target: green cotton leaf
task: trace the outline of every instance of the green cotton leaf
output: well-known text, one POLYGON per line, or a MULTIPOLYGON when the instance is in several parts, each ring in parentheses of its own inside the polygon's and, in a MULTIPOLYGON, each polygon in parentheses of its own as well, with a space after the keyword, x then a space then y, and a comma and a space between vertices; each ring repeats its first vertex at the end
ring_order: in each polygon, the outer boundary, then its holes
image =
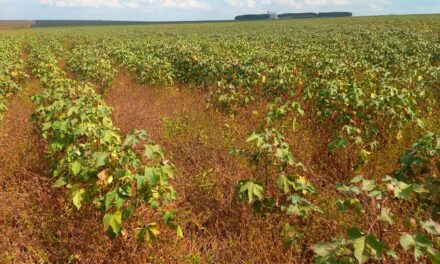
POLYGON ((74 191, 73 191, 72 195, 72 199, 73 203, 78 210, 80 209, 82 205, 82 201, 83 201, 85 197, 86 191, 86 190, 82 188, 74 191))
POLYGON ((175 213, 177 212, 172 212, 169 211, 165 212, 165 213, 162 218, 164 222, 167 226, 173 227, 176 225, 173 222, 177 214, 175 213))
POLYGON ((432 247, 430 247, 426 249, 428 256, 432 263, 437 264, 439 264, 440 262, 440 251, 439 251, 432 247))
POLYGON ((253 132, 246 140, 246 142, 250 142, 258 139, 261 138, 261 134, 256 132, 253 132))
POLYGON ((112 139, 113 135, 112 131, 108 130, 106 130, 102 136, 101 141, 104 143, 110 143, 112 139))
POLYGON ((65 142, 63 142, 63 141, 56 138, 52 138, 50 142, 50 147, 52 151, 58 151, 62 150, 65 146, 65 142))
POLYGON ((111 206, 115 198, 117 191, 118 190, 114 190, 112 191, 107 193, 105 197, 105 207, 107 211, 111 206))
POLYGON ((363 180, 362 183, 362 189, 363 191, 367 191, 368 192, 373 191, 376 186, 375 180, 363 180))
POLYGON ((107 162, 109 155, 108 153, 104 152, 96 152, 93 154, 93 158, 95 162, 97 168, 98 168, 105 165, 107 162))
POLYGON ((105 131, 101 137, 101 142, 104 143, 111 143, 115 141, 118 142, 120 142, 120 138, 118 134, 111 130, 105 130, 105 131))
POLYGON ((104 117, 103 119, 103 123, 104 127, 108 128, 112 128, 113 126, 112 120, 108 117, 104 117))
POLYGON ((421 194, 425 193, 429 193, 429 189, 428 191, 424 186, 417 184, 412 184, 413 188, 413 191, 416 193, 421 194))
POLYGON ((370 234, 371 235, 367 235, 366 240, 365 240, 370 249, 372 250, 376 258, 379 259, 382 257, 382 253, 385 247, 374 235, 370 234))
POLYGON ((154 186, 157 185, 160 181, 160 176, 156 173, 152 167, 146 167, 144 171, 144 175, 148 181, 150 185, 154 186))
POLYGON ((341 148, 345 148, 348 144, 348 141, 345 139, 337 139, 339 140, 332 141, 329 145, 328 147, 330 152, 334 152, 336 150, 341 148))
POLYGON ((348 204, 347 205, 346 201, 340 199, 336 202, 337 208, 338 210, 342 212, 348 211, 350 208, 348 204))
POLYGON ((262 200, 264 197, 264 190, 263 186, 260 185, 251 181, 248 181, 240 188, 239 193, 247 193, 249 203, 252 203, 254 200, 255 195, 258 199, 258 200, 262 200))
POLYGON ((368 196, 377 200, 383 200, 385 197, 386 196, 385 193, 379 190, 374 190, 370 192, 369 191, 368 196))
POLYGON ((293 106, 291 107, 297 111, 299 115, 304 116, 305 113, 303 109, 301 108, 300 104, 296 102, 292 102, 291 106, 293 106))
POLYGON ((329 243, 323 243, 321 242, 312 246, 312 249, 317 256, 324 257, 329 257, 334 254, 334 253, 341 245, 341 243, 339 241, 335 240, 329 243))
POLYGON ((130 218, 134 215, 135 210, 135 206, 132 204, 130 204, 125 210, 124 208, 123 214, 123 216, 122 214, 124 220, 126 220, 130 218))
POLYGON ((82 167, 80 162, 79 161, 75 161, 70 164, 70 165, 72 173, 74 176, 78 175, 78 174, 81 170, 82 167))
POLYGON ((147 180, 147 177, 143 175, 140 175, 136 174, 135 176, 137 189, 140 190, 143 188, 144 184, 147 180))
POLYGON ((68 122, 66 121, 54 121, 52 125, 52 129, 57 130, 61 132, 65 132, 68 130, 66 130, 68 122))
POLYGON ((349 239, 354 240, 355 240, 361 237, 365 236, 365 235, 359 228, 355 227, 353 228, 351 228, 347 230, 348 235, 349 239))
POLYGON ((366 245, 365 241, 366 239, 365 235, 354 240, 354 255, 359 264, 361 264, 365 263, 369 259, 367 255, 366 254, 366 245))
POLYGON ((295 191, 302 191, 303 196, 304 195, 307 193, 314 193, 315 191, 312 185, 308 182, 306 178, 302 176, 300 176, 295 180, 293 182, 293 187, 295 191))
POLYGON ((60 177, 52 186, 52 187, 57 188, 59 188, 66 185, 67 183, 66 179, 64 177, 60 177))
POLYGON ((360 193, 360 191, 358 187, 353 185, 350 185, 348 186, 341 183, 337 185, 336 189, 341 192, 343 192, 348 195, 354 194, 355 195, 361 194, 360 193))
POLYGON ((437 223, 432 220, 427 220, 429 221, 421 221, 420 223, 422 228, 425 230, 430 234, 435 235, 440 235, 440 224, 437 223))
POLYGON ((124 203, 127 199, 127 197, 123 195, 122 195, 118 192, 117 194, 116 192, 115 199, 115 203, 114 203, 116 208, 119 209, 121 208, 124 203))
POLYGON ((147 242, 152 243, 156 241, 157 240, 157 236, 161 233, 159 231, 156 223, 152 223, 142 228, 137 228, 135 231, 137 240, 141 242, 147 242))
POLYGON ((87 131, 87 127, 81 125, 77 127, 73 132, 74 135, 79 136, 85 135, 87 131))
POLYGON ((145 158, 146 157, 151 160, 153 160, 160 156, 163 160, 164 158, 164 153, 158 144, 147 144, 145 145, 144 146, 144 150, 143 154, 145 158))
POLYGON ((405 251, 414 246, 415 245, 415 241, 413 237, 412 236, 408 234, 405 234, 401 236, 400 240, 400 244, 405 251))
POLYGON ((147 133, 143 130, 138 130, 134 129, 136 130, 131 131, 126 137, 123 144, 125 146, 135 147, 136 146, 142 141, 147 139, 147 133))
POLYGON ((155 172, 159 177, 159 181, 162 186, 168 185, 168 175, 164 173, 165 172, 161 169, 163 168, 157 168, 155 171, 155 172))
POLYGON ((432 244, 431 242, 427 237, 420 233, 416 233, 414 237, 414 240, 417 244, 425 247, 432 246, 432 244))
POLYGON ((168 178, 173 179, 174 179, 174 169, 172 165, 168 164, 164 165, 162 165, 161 169, 162 169, 164 176, 165 174, 168 178))
POLYGON ((351 183, 357 183, 362 181, 365 179, 363 177, 359 175, 359 176, 354 177, 350 182, 351 183))
POLYGON ((131 196, 133 187, 132 187, 130 183, 127 183, 119 187, 119 194, 126 196, 131 196))
POLYGON ((394 220, 390 212, 390 209, 385 207, 384 206, 381 210, 381 213, 379 217, 378 218, 379 221, 390 223, 388 224, 392 225, 394 224, 394 220))
POLYGON ((290 192, 290 188, 293 184, 292 179, 288 176, 284 175, 280 175, 277 179, 276 181, 277 187, 281 190, 283 190, 285 194, 289 193, 290 192))
POLYGON ((51 122, 45 122, 44 124, 43 122, 42 129, 44 131, 45 131, 51 128, 52 126, 51 122))
POLYGON ((394 191, 394 196, 397 198, 403 199, 407 200, 410 199, 414 189, 414 186, 411 184, 407 184, 403 182, 399 181, 395 186, 394 191))
POLYGON ((353 199, 341 200, 339 199, 336 204, 339 211, 346 211, 350 209, 354 209, 357 214, 363 214, 364 212, 364 210, 359 200, 360 199, 354 198, 353 199))
POLYGON ((111 228, 114 234, 119 234, 120 230, 121 230, 122 212, 118 210, 119 211, 113 212, 115 213, 110 212, 106 213, 103 218, 104 229, 107 231, 111 228))
POLYGON ((275 157, 279 160, 284 163, 286 163, 292 166, 294 165, 294 161, 292 153, 287 149, 283 148, 276 148, 275 155, 275 157))
POLYGON ((423 247, 419 246, 420 245, 415 244, 414 249, 414 256, 416 261, 418 261, 418 259, 424 255, 424 251, 423 247))
POLYGON ((131 171, 127 169, 117 169, 114 175, 115 179, 121 181, 125 179, 126 179, 130 178, 131 174, 131 171))
POLYGON ((154 209, 158 209, 160 205, 157 199, 150 199, 149 201, 150 207, 154 209))

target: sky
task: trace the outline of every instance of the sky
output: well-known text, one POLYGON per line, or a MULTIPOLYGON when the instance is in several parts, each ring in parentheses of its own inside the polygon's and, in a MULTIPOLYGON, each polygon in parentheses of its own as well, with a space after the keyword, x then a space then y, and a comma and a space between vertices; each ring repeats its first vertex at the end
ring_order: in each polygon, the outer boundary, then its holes
POLYGON ((236 15, 252 13, 261 13, 271 11, 279 13, 302 12, 349 11, 356 16, 398 14, 435 13, 440 13, 440 0, 240 0, 108 0, 0 0, 0 20, 17 19, 33 20, 38 19, 75 19, 108 20, 152 21, 207 20, 224 20, 233 19, 236 15))

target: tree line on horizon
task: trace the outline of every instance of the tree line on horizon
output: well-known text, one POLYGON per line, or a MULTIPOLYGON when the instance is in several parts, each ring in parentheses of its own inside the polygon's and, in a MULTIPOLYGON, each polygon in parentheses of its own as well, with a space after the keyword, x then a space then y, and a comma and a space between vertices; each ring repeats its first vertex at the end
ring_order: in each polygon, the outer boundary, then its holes
MULTIPOLYGON (((286 13, 277 15, 278 20, 279 19, 290 19, 311 18, 318 18, 339 17, 350 17, 354 15, 350 12, 321 12, 317 13, 311 12, 306 12, 304 13, 286 13)), ((235 17, 235 20, 261 20, 270 19, 271 17, 269 13, 267 14, 252 14, 240 15, 235 17)))

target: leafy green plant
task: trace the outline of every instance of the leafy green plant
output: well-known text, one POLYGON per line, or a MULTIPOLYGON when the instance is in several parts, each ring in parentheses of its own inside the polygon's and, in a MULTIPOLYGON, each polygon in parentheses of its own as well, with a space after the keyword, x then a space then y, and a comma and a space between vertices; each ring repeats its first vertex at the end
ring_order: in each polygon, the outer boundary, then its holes
POLYGON ((431 219, 425 220, 430 217, 438 218, 438 177, 436 173, 439 165, 440 147, 438 134, 429 133, 416 141, 413 146, 402 155, 399 161, 399 168, 393 172, 393 177, 387 175, 379 181, 358 176, 352 179, 349 185, 339 184, 336 189, 345 194, 346 198, 338 201, 337 205, 340 211, 352 210, 365 218, 367 231, 363 231, 359 226, 348 229, 348 238, 337 238, 328 243, 319 243, 313 247, 317 263, 344 263, 356 260, 360 264, 372 259, 381 260, 389 258, 398 259, 399 257, 397 246, 391 246, 397 234, 400 234, 399 244, 404 251, 412 250, 416 262, 425 257, 437 264, 440 260, 440 252, 432 241, 439 238, 440 225, 431 219), (408 212, 406 218, 397 219, 392 212, 402 206, 406 207, 408 212), (406 227, 405 231, 401 230, 401 226, 406 227))
POLYGON ((70 51, 66 64, 69 70, 79 74, 82 79, 87 80, 94 82, 103 89, 106 89, 110 87, 116 75, 116 71, 113 67, 112 63, 106 54, 102 52, 96 47, 91 47, 90 45, 85 46, 81 46, 81 45, 70 51))
POLYGON ((242 200, 247 200, 252 206, 255 211, 261 211, 265 209, 273 210, 276 206, 281 211, 293 216, 305 217, 309 215, 311 211, 320 211, 304 197, 315 192, 313 186, 298 172, 305 171, 305 166, 300 162, 296 161, 282 132, 275 127, 285 128, 285 122, 289 123, 289 127, 293 130, 296 126, 296 117, 290 118, 291 115, 301 115, 305 114, 297 102, 283 102, 279 99, 278 103, 270 104, 266 120, 260 131, 254 131, 247 139, 247 143, 251 143, 255 144, 253 148, 246 150, 233 150, 232 154, 246 157, 255 167, 257 172, 253 179, 244 180, 240 181, 237 187, 237 191, 238 197, 242 200), (277 191, 278 195, 268 196, 267 193, 268 189, 273 194, 277 191))
POLYGON ((0 41, 0 125, 2 121, 3 113, 7 110, 5 103, 6 99, 16 93, 20 88, 20 83, 28 77, 24 70, 24 63, 21 58, 21 53, 22 49, 21 40, 17 38, 5 38, 0 41))
MULTIPOLYGON (((37 106, 33 115, 33 120, 40 130, 42 136, 48 143, 48 154, 54 164, 53 176, 56 180, 53 187, 65 187, 68 191, 68 195, 74 205, 78 210, 82 208, 84 204, 94 204, 97 209, 103 212, 103 220, 104 229, 112 236, 120 234, 122 230, 122 222, 131 218, 136 213, 136 209, 144 204, 158 210, 175 198, 175 192, 169 181, 174 178, 174 167, 170 162, 164 159, 164 153, 158 144, 148 143, 143 145, 144 151, 142 157, 134 149, 148 138, 145 132, 136 130, 129 134, 123 140, 118 130, 114 127, 110 117, 111 110, 91 86, 66 79, 64 72, 56 66, 56 61, 51 53, 40 44, 35 43, 30 46, 30 63, 34 73, 41 81, 44 92, 33 97, 33 101, 37 106)), ((154 241, 158 232, 158 227, 156 223, 150 223, 137 230, 137 237, 143 240, 154 241)), ((180 236, 182 232, 179 226, 171 224, 170 216, 164 219, 167 225, 176 229, 180 236)))

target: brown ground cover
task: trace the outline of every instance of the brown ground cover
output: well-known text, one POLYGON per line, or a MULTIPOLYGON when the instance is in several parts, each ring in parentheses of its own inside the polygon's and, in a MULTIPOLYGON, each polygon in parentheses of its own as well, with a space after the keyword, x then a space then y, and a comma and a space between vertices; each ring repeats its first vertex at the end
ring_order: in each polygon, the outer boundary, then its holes
POLYGON ((0 20, 0 31, 2 30, 6 30, 24 28, 28 28, 35 23, 35 21, 27 20, 0 20))
MULTIPOLYGON (((299 261, 291 250, 282 246, 282 242, 274 231, 279 229, 279 222, 273 217, 266 218, 253 215, 247 207, 234 200, 236 183, 241 179, 248 177, 252 172, 247 163, 230 155, 229 151, 235 144, 242 144, 249 130, 259 124, 259 118, 249 111, 241 113, 235 117, 227 116, 212 110, 205 110, 204 93, 188 87, 156 88, 142 86, 133 81, 126 73, 120 73, 105 97, 107 104, 114 107, 113 120, 116 127, 120 128, 124 134, 134 128, 146 130, 150 137, 164 147, 166 155, 175 164, 178 176, 173 184, 178 194, 178 200, 174 207, 178 208, 180 221, 185 233, 185 238, 176 242, 170 246, 169 242, 174 239, 171 233, 164 236, 169 238, 159 242, 155 247, 154 255, 150 256, 151 262, 159 263, 278 263, 299 261)), ((139 255, 138 259, 146 259, 146 256, 139 255)))

